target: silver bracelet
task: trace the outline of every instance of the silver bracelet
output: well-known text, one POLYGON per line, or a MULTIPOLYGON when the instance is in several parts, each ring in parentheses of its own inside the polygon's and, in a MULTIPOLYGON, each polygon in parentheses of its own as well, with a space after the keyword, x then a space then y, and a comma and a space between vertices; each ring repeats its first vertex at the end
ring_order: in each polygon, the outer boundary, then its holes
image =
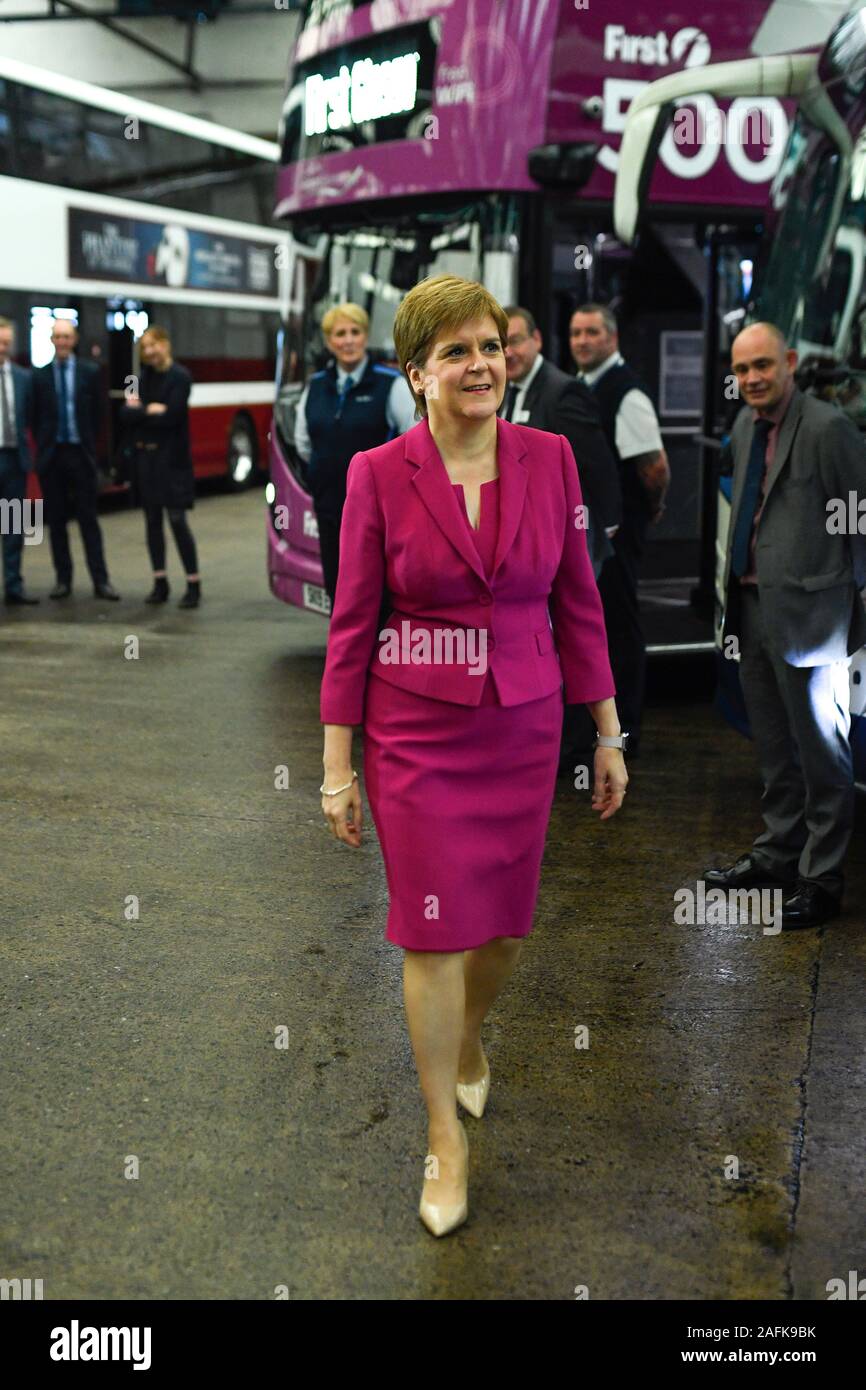
POLYGON ((355 780, 357 779, 358 774, 353 770, 350 782, 339 788, 329 791, 325 789, 324 782, 319 789, 324 795, 331 796, 335 795, 350 788, 355 780))

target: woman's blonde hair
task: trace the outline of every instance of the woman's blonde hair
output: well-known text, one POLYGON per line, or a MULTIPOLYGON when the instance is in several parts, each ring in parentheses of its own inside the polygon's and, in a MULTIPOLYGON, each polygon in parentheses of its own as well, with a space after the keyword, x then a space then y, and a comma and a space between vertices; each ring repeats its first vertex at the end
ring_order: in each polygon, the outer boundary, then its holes
POLYGON ((329 336, 338 318, 345 317, 365 332, 369 332, 369 314, 360 306, 352 302, 348 302, 334 306, 327 311, 322 319, 321 328, 323 335, 329 336))
POLYGON ((393 336, 398 360, 412 391, 418 409, 422 416, 428 415, 425 395, 415 392, 409 377, 409 365, 423 370, 430 348, 442 332, 459 328, 462 324, 490 316, 495 322, 503 348, 507 344, 508 318, 502 306, 482 284, 451 274, 441 274, 421 281, 408 293, 399 306, 394 323, 393 336))

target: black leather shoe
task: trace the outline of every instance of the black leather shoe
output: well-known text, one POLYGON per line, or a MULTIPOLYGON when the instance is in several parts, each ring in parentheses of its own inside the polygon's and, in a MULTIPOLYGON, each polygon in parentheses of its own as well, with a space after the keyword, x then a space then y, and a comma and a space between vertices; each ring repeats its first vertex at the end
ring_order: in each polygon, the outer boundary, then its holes
POLYGON ((794 884, 794 876, 783 878, 774 874, 755 861, 752 854, 748 853, 739 857, 733 864, 720 868, 706 870, 702 876, 704 881, 710 886, 722 888, 779 887, 792 888, 794 884))
POLYGON ((793 894, 782 901, 782 930, 790 930, 817 926, 839 915, 841 911, 841 899, 835 896, 819 884, 800 879, 793 894))
POLYGON ((185 609, 198 607, 201 600, 201 585, 200 581, 188 581, 186 591, 177 606, 185 609))
POLYGON ((103 599, 116 601, 120 599, 120 595, 108 581, 94 586, 94 597, 103 599))
POLYGON ((50 592, 48 596, 52 599, 62 599, 70 596, 72 591, 71 584, 65 582, 59 581, 50 592))
POLYGON ((27 595, 22 591, 6 592, 5 599, 5 603, 10 606, 17 605, 37 605, 40 601, 38 598, 27 595))
POLYGON ((146 597, 144 602, 148 604, 160 604, 166 602, 170 593, 170 588, 167 578, 161 576, 154 579, 154 585, 151 591, 146 597))

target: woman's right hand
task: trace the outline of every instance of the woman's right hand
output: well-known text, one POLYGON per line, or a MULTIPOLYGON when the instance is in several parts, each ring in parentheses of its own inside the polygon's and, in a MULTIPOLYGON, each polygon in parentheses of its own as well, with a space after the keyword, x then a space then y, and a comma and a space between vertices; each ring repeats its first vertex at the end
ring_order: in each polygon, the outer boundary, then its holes
POLYGON ((336 839, 341 840, 353 847, 360 847, 361 841, 362 813, 361 798, 358 781, 353 780, 351 787, 333 796, 322 795, 322 808, 325 820, 336 839))

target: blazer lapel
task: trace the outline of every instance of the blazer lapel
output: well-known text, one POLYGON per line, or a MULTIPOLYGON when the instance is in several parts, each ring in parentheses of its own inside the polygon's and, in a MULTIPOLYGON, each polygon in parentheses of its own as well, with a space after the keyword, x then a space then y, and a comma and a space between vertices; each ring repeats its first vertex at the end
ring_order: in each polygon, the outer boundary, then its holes
POLYGON ((792 397, 780 430, 772 467, 769 474, 764 499, 768 497, 790 454, 793 442, 802 412, 802 395, 796 391, 792 397))
POLYGON ((547 363, 546 358, 541 364, 524 398, 523 410, 530 414, 539 400, 542 393, 546 373, 547 363))
POLYGON ((11 364, 11 370, 15 411, 15 417, 16 429, 19 435, 23 427, 22 422, 24 418, 24 379, 15 364, 11 364))
MULTIPOLYGON (((451 482, 430 430, 428 420, 423 421, 405 435, 405 459, 417 467, 412 480, 424 505, 443 534, 479 578, 488 582, 479 554, 469 533, 451 482)), ((523 508, 528 478, 527 468, 523 460, 525 453, 518 431, 507 422, 497 418, 497 455, 500 483, 500 508, 499 529, 491 581, 495 575, 515 539, 523 508)))
POLYGON ((735 457, 735 464, 732 485, 731 507, 729 525, 729 538, 732 539, 736 528, 737 519, 745 481, 754 433, 754 423, 750 422, 749 427, 744 433, 743 448, 735 457))
MULTIPOLYGON (((772 467, 767 482, 765 501, 790 454, 796 430, 800 420, 802 408, 802 395, 796 391, 791 400, 780 431, 772 467)), ((737 518, 745 482, 754 434, 754 423, 751 422, 744 438, 739 467, 735 467, 735 473, 732 490, 732 501, 730 523, 731 536, 736 528, 737 518)))
POLYGON ((515 540, 523 511, 528 481, 528 471, 525 461, 526 453, 519 430, 509 423, 497 420, 500 505, 499 528, 491 579, 494 578, 515 540))

